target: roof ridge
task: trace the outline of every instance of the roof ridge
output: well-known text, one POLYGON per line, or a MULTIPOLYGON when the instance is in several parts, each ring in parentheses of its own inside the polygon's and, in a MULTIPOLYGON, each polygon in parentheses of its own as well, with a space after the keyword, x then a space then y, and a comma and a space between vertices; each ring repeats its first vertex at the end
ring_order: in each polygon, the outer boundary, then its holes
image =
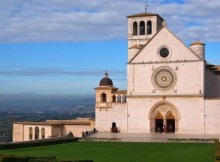
POLYGON ((168 26, 162 26, 160 30, 159 28, 159 31, 151 38, 139 52, 127 63, 130 64, 137 56, 137 54, 138 56, 140 52, 154 39, 162 30, 162 29, 166 28, 175 38, 178 38, 176 39, 180 41, 180 43, 181 43, 189 50, 200 60, 202 60, 202 58, 201 58, 189 47, 177 36, 168 28, 166 27, 168 26))
POLYGON ((157 16, 161 18, 163 20, 165 19, 163 18, 158 14, 154 13, 142 12, 144 13, 135 14, 127 16, 127 18, 135 17, 139 17, 150 16, 157 16))
POLYGON ((143 47, 139 52, 135 55, 134 56, 128 63, 129 64, 134 60, 137 55, 139 55, 140 52, 147 46, 158 33, 166 26, 162 26, 157 33, 156 32, 152 38, 150 38, 150 39, 143 47))
POLYGON ((202 58, 201 58, 189 47, 177 36, 168 28, 166 27, 167 30, 175 37, 189 50, 200 60, 202 60, 202 58))

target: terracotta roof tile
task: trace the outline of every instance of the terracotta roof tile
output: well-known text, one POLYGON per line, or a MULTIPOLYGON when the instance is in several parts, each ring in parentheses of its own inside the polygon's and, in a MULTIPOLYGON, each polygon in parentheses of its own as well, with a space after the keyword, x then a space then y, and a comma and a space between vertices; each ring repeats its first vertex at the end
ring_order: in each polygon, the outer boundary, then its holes
POLYGON ((127 90, 119 90, 117 91, 116 91, 112 94, 122 94, 126 95, 127 94, 127 90))
POLYGON ((161 18, 163 20, 164 20, 159 14, 151 13, 140 13, 138 14, 131 15, 126 17, 128 18, 135 17, 139 17, 152 16, 157 16, 161 18))
POLYGON ((94 121, 90 118, 76 118, 78 119, 70 120, 47 120, 44 122, 26 122, 28 121, 22 122, 16 122, 13 124, 17 124, 32 125, 47 125, 51 126, 54 125, 91 125, 94 121))

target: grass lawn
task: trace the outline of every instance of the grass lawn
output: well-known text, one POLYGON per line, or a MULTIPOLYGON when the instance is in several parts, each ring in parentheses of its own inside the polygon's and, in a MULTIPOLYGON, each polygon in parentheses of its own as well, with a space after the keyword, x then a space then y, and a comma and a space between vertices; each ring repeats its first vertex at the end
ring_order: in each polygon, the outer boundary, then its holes
POLYGON ((211 144, 179 143, 137 143, 115 142, 74 142, 72 143, 54 145, 39 147, 33 147, 20 149, 8 150, 0 150, 0 154, 20 155, 39 156, 55 156, 59 160, 74 160, 91 159, 97 162, 214 162, 215 145, 211 144))

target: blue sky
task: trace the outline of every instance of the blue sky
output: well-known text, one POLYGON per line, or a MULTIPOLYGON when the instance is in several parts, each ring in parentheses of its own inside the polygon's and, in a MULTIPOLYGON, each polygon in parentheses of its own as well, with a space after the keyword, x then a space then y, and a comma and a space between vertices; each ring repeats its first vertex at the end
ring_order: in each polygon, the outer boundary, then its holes
MULTIPOLYGON (((69 0, 9 0, 0 2, 0 17, 1 21, 0 26, 0 94, 36 93, 39 94, 94 94, 95 92, 93 88, 97 86, 105 71, 108 71, 110 77, 113 81, 115 86, 121 89, 126 89, 127 37, 127 20, 126 16, 144 12, 144 7, 145 1, 139 0, 114 0, 110 1, 86 0, 81 1, 69 0)), ((211 63, 216 64, 220 64, 220 1, 216 0, 210 0, 208 4, 206 0, 159 0, 156 2, 153 0, 147 2, 149 6, 148 12, 157 13, 166 19, 169 28, 181 39, 188 45, 192 42, 198 39, 206 43, 206 60, 211 63)))

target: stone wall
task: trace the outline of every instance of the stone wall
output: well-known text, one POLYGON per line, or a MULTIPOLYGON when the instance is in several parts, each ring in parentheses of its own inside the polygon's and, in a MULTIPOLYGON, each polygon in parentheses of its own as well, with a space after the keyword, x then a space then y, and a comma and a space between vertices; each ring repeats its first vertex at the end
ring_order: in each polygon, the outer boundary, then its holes
POLYGON ((86 131, 90 132, 88 131, 93 131, 93 128, 95 127, 88 125, 64 125, 64 132, 62 133, 66 134, 70 134, 68 133, 72 132, 74 137, 82 137, 82 132, 86 132, 86 131))
POLYGON ((95 126, 98 131, 105 132, 110 132, 111 126, 112 128, 112 123, 115 122, 116 124, 116 125, 120 131, 121 132, 126 132, 127 130, 126 118, 127 114, 127 104, 125 103, 112 103, 112 108, 96 108, 95 112, 96 114, 95 121, 96 125, 95 126))
POLYGON ((35 140, 35 128, 38 127, 39 129, 39 139, 42 139, 42 128, 46 129, 45 130, 45 139, 51 138, 52 134, 51 126, 43 125, 24 125, 24 140, 22 141, 27 141, 31 140, 29 137, 29 128, 32 128, 32 140, 35 140))
POLYGON ((24 136, 23 129, 24 131, 23 125, 24 124, 13 124, 13 142, 19 142, 24 140, 24 136))
POLYGON ((205 121, 204 126, 205 124, 205 129, 204 133, 207 134, 220 134, 220 99, 210 99, 208 100, 209 99, 205 100, 205 121))
POLYGON ((155 95, 153 96, 160 95, 189 95, 187 96, 194 95, 203 95, 204 93, 204 88, 203 81, 204 79, 203 62, 180 62, 182 63, 175 62, 177 63, 173 63, 147 64, 142 64, 128 65, 128 94, 139 95, 155 95), (157 68, 162 66, 168 66, 173 69, 174 73, 176 74, 176 78, 174 87, 169 90, 165 91, 161 91, 154 87, 152 80, 155 78, 152 78, 153 73, 157 68))
MULTIPOLYGON (((204 102, 202 97, 197 97, 193 98, 187 97, 181 98, 183 97, 170 97, 165 99, 157 97, 153 98, 147 97, 149 98, 129 98, 127 99, 128 105, 128 132, 137 133, 148 133, 155 132, 155 125, 152 130, 151 127, 152 126, 151 121, 155 119, 151 119, 151 113, 155 113, 151 110, 158 104, 158 109, 155 108, 155 111, 160 110, 162 115, 163 115, 165 119, 165 115, 170 111, 173 111, 174 116, 175 114, 176 126, 175 133, 192 134, 203 134, 204 128, 204 124, 203 126, 204 120, 204 102), (160 104, 157 103, 161 103, 163 102, 164 103, 162 108, 159 108, 160 104)), ((155 124, 155 121, 153 121, 153 124, 155 124)))

